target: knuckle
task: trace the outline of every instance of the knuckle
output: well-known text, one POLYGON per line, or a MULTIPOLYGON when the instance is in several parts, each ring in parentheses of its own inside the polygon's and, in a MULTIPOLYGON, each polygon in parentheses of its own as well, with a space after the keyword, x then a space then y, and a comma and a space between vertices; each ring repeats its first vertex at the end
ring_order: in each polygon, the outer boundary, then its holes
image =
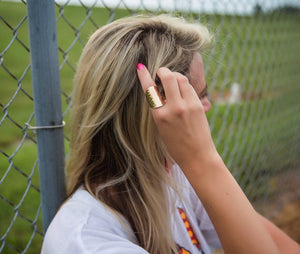
POLYGON ((167 68, 163 67, 159 68, 159 69, 157 73, 159 77, 162 81, 170 81, 175 79, 174 73, 170 72, 167 68))
POLYGON ((188 78, 182 75, 178 75, 177 78, 178 82, 181 83, 188 83, 189 82, 188 78))
POLYGON ((159 123, 164 123, 168 122, 168 119, 170 116, 167 111, 163 110, 162 110, 156 113, 156 122, 159 123))
POLYGON ((192 113, 202 113, 200 112, 204 111, 204 107, 200 101, 196 100, 191 100, 193 101, 189 101, 187 104, 188 111, 190 111, 192 113))
POLYGON ((165 67, 159 67, 157 72, 160 73, 165 72, 163 71, 169 70, 165 67))
POLYGON ((196 108, 195 110, 200 113, 203 114, 205 114, 205 110, 203 104, 201 103, 197 103, 196 108))
POLYGON ((164 75, 160 78, 165 81, 170 81, 174 80, 174 75, 172 73, 168 73, 164 75))
POLYGON ((177 104, 179 105, 174 106, 173 111, 175 116, 176 115, 177 117, 181 117, 185 115, 186 109, 183 105, 177 104))
POLYGON ((190 110, 193 112, 200 112, 204 111, 204 107, 203 106, 201 103, 193 103, 191 106, 190 110))

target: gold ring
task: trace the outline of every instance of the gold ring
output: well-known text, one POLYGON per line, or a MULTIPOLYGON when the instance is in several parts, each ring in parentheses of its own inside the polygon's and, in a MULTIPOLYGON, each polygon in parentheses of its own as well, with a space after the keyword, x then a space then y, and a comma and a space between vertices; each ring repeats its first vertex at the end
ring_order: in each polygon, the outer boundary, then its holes
POLYGON ((151 108, 158 108, 164 105, 164 102, 159 92, 157 87, 155 86, 151 86, 145 91, 145 95, 148 102, 151 108))

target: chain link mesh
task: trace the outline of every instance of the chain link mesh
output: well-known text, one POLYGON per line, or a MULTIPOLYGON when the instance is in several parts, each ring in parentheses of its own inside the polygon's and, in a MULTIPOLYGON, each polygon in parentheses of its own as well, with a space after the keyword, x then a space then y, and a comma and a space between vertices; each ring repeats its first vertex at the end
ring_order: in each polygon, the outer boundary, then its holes
POLYGON ((0 104, 1 108, 0 125, 0 205, 0 253, 20 253, 31 252, 30 250, 40 248, 40 243, 42 239, 42 232, 40 220, 40 199, 35 135, 28 129, 26 123, 30 124, 33 120, 33 100, 31 84, 30 59, 27 25, 26 7, 24 3, 14 4, 4 2, 0 2, 0 69, 0 104))
MULTIPOLYGON (((255 4, 250 1, 209 1, 205 0, 193 1, 174 0, 170 1, 125 0, 107 1, 61 0, 56 2, 56 11, 64 122, 68 123, 65 129, 66 154, 68 154, 69 133, 72 81, 79 56, 89 36, 99 27, 121 17, 141 13, 158 13, 165 12, 183 15, 188 19, 194 19, 206 24, 214 34, 215 46, 204 57, 206 77, 213 106, 208 115, 214 140, 218 149, 224 160, 250 199, 268 201, 286 191, 291 191, 299 197, 299 187, 294 184, 299 178, 299 170, 300 134, 299 130, 300 118, 299 110, 300 78, 299 70, 300 34, 299 3, 290 1, 261 1, 255 4)), ((33 101, 30 67, 30 55, 27 24, 26 1, 5 2, 0 1, 0 104, 1 108, 0 127, 0 253, 39 253, 43 236, 40 207, 38 169, 35 134, 27 127, 34 124, 33 101)))

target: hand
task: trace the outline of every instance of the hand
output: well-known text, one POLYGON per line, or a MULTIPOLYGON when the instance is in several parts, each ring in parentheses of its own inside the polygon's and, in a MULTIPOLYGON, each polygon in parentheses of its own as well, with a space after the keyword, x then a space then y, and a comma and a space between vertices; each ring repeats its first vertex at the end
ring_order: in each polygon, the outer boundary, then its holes
MULTIPOLYGON (((162 139, 167 147, 168 151, 172 157, 179 165, 183 170, 188 169, 194 162, 198 164, 202 161, 215 159, 218 154, 212 140, 208 123, 203 106, 194 89, 189 83, 188 78, 179 73, 170 71, 168 68, 163 67, 158 70, 157 74, 161 81, 165 92, 166 102, 162 107, 151 110, 158 129, 162 139)), ((147 69, 143 66, 139 65, 138 72, 138 76, 144 91, 151 86, 155 86, 155 83, 152 79, 147 69)))

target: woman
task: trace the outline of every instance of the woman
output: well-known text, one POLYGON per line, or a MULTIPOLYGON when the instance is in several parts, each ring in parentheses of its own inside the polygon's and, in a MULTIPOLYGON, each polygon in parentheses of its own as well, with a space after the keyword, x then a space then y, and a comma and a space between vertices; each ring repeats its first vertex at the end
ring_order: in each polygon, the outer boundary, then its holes
POLYGON ((90 38, 82 53, 75 79, 73 102, 71 152, 67 170, 67 185, 69 198, 58 212, 46 234, 41 253, 211 253, 211 249, 221 247, 228 253, 297 253, 299 246, 271 223, 257 214, 227 169, 214 146, 205 114, 211 106, 207 96, 201 53, 210 44, 210 35, 205 27, 187 23, 180 19, 164 15, 156 17, 137 17, 118 20, 97 30, 90 38))

